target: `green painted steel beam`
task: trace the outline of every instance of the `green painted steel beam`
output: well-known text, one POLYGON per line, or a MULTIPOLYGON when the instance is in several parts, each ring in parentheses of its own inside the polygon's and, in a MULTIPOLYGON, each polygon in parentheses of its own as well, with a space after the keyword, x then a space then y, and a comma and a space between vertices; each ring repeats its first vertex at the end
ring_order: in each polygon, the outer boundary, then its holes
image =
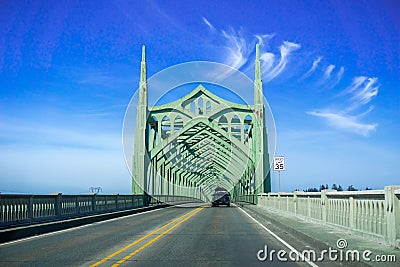
POLYGON ((261 70, 259 45, 256 45, 255 75, 254 82, 254 105, 245 105, 231 102, 212 93, 201 84, 185 96, 172 102, 158 106, 148 107, 148 98, 145 47, 142 47, 142 55, 139 88, 139 97, 135 135, 133 165, 132 192, 140 192, 140 187, 148 188, 151 183, 153 188, 161 187, 163 192, 169 193, 172 187, 182 193, 195 192, 186 187, 180 189, 175 186, 201 186, 203 193, 211 194, 214 186, 218 184, 234 188, 233 191, 249 191, 250 180, 263 182, 261 192, 270 190, 269 162, 267 133, 265 125, 261 70), (154 181, 150 181, 150 173, 153 173, 154 181), (189 106, 194 104, 194 112, 189 106), (205 100, 200 103, 199 98, 205 100))

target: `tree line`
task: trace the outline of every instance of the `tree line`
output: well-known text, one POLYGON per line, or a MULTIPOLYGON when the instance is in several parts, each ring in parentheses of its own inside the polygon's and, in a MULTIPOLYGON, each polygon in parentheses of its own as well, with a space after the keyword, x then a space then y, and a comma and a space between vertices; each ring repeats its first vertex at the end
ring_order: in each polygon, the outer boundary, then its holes
MULTIPOLYGON (((320 185, 319 189, 315 187, 306 189, 307 190, 302 190, 305 192, 320 192, 323 190, 330 189, 340 191, 344 191, 344 190, 341 185, 339 185, 333 184, 331 188, 329 188, 328 184, 322 185, 324 184, 320 185)), ((352 185, 349 185, 346 190, 347 191, 358 191, 360 190, 356 188, 352 185)), ((372 190, 372 188, 366 187, 365 190, 372 190)), ((301 191, 297 189, 296 189, 295 191, 301 191)))

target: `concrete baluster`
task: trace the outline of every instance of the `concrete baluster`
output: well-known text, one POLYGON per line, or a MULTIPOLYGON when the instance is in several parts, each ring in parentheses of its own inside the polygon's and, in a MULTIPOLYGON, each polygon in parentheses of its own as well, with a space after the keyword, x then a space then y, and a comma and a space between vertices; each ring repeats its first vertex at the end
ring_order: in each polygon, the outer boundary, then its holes
POLYGON ((294 212, 296 216, 298 213, 298 198, 297 193, 298 195, 299 191, 295 191, 293 196, 293 200, 294 212))
POLYGON ((354 214, 355 210, 354 207, 355 209, 355 202, 353 197, 350 197, 349 200, 349 227, 353 229, 355 228, 355 218, 354 214))
POLYGON ((400 236, 396 236, 399 231, 400 223, 400 207, 399 200, 394 192, 396 189, 400 189, 400 186, 386 186, 384 190, 385 194, 385 205, 387 234, 388 242, 391 246, 395 246, 400 247, 400 241, 397 241, 398 237, 400 240, 400 236))
POLYGON ((61 201, 62 195, 63 194, 59 193, 56 195, 55 202, 55 214, 56 216, 60 216, 62 212, 61 211, 61 201))
POLYGON ((96 211, 96 196, 98 195, 94 194, 93 194, 91 198, 91 209, 92 211, 96 211))
POLYGON ((116 194, 115 197, 115 208, 118 209, 119 209, 119 194, 116 194))
POLYGON ((278 192, 278 199, 277 197, 278 201, 278 209, 281 210, 282 210, 281 205, 281 193, 278 192))
POLYGON ((79 196, 76 196, 75 199, 75 213, 78 214, 80 213, 80 210, 79 205, 80 207, 79 202, 79 196))
POLYGON ((289 208, 289 198, 290 200, 289 196, 286 196, 286 211, 289 212, 290 211, 289 208))
POLYGON ((322 190, 321 193, 321 197, 322 213, 322 219, 323 223, 326 223, 327 221, 328 213, 329 211, 328 206, 328 201, 329 201, 327 196, 326 195, 326 190, 322 190))
POLYGON ((369 200, 368 202, 367 200, 367 229, 369 232, 373 232, 373 226, 372 228, 373 220, 373 215, 374 217, 373 210, 373 201, 369 200))
POLYGON ((29 219, 33 219, 33 207, 34 199, 33 195, 30 195, 29 197, 28 212, 28 217, 29 219))

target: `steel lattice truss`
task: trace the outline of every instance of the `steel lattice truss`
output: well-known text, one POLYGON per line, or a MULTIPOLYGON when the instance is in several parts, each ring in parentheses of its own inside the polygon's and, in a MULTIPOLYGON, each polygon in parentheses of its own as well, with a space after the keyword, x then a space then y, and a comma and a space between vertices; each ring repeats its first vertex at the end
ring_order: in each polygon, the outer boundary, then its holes
MULTIPOLYGON (((173 102, 158 106, 148 107, 147 100, 146 65, 143 47, 141 75, 137 113, 137 125, 135 135, 135 145, 133 163, 133 193, 138 193, 143 190, 150 194, 159 195, 180 195, 193 196, 205 200, 209 198, 215 187, 221 186, 226 188, 234 194, 244 194, 270 191, 267 141, 263 115, 264 107, 261 101, 262 95, 262 86, 259 69, 259 58, 256 62, 256 78, 254 86, 255 96, 255 104, 250 106, 231 102, 217 96, 200 84, 187 95, 173 102)), ((256 51, 259 57, 258 46, 256 51)))

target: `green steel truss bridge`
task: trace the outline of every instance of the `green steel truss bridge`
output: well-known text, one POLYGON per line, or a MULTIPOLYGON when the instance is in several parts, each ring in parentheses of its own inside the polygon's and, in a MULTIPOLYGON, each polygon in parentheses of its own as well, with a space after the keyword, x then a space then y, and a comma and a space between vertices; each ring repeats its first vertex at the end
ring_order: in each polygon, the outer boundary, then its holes
POLYGON ((199 84, 188 94, 177 100, 163 105, 153 106, 148 106, 148 95, 151 90, 147 85, 145 47, 142 47, 142 56, 139 89, 139 97, 137 106, 132 175, 132 193, 137 194, 145 192, 151 195, 175 195, 196 197, 208 202, 216 187, 223 187, 229 190, 233 196, 271 192, 267 132, 265 120, 265 110, 261 76, 259 45, 256 45, 255 75, 254 84, 254 105, 240 104, 228 101, 214 94, 207 89, 207 85, 199 84))

